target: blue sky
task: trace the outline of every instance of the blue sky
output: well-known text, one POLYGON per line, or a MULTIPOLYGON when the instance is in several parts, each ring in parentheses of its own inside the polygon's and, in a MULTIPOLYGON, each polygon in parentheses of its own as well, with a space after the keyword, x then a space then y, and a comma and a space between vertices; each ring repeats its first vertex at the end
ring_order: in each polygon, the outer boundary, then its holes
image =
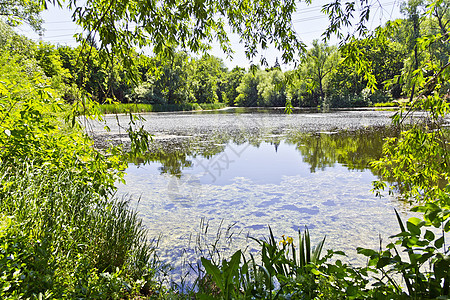
MULTIPOLYGON (((321 7, 328 1, 324 0, 313 0, 312 4, 308 5, 303 2, 299 2, 296 11, 293 16, 293 24, 298 35, 307 46, 311 45, 314 39, 320 39, 322 33, 328 25, 328 19, 321 11, 321 7)), ((61 9, 54 7, 49 7, 49 9, 43 13, 45 33, 41 38, 44 41, 56 44, 73 46, 77 45, 73 35, 83 30, 71 21, 72 12, 66 9, 61 9)), ((373 7, 369 23, 369 27, 374 28, 390 19, 394 19, 400 17, 399 6, 399 0, 373 0, 373 7), (381 3, 382 9, 379 8, 381 3)), ((243 46, 239 42, 239 37, 234 34, 230 34, 230 38, 232 46, 235 52, 232 59, 228 59, 222 52, 217 44, 212 44, 213 48, 210 53, 223 59, 226 66, 231 69, 235 66, 248 67, 251 63, 246 59, 243 46)), ((281 58, 281 54, 272 47, 263 51, 255 58, 258 60, 262 54, 267 60, 269 66, 273 66, 277 57, 281 58)), ((40 37, 29 28, 25 26, 20 26, 17 31, 37 41, 40 37)), ((329 42, 329 44, 336 44, 338 40, 334 39, 329 42)), ((288 65, 283 68, 289 68, 288 65)))

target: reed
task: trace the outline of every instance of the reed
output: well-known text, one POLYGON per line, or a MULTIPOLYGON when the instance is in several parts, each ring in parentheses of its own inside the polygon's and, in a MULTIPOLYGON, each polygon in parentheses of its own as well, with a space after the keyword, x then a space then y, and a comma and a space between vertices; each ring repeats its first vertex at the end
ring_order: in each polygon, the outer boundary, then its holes
POLYGON ((99 108, 102 114, 111 114, 132 113, 155 112, 162 112, 185 111, 210 110, 225 108, 227 104, 221 103, 204 103, 200 104, 196 103, 176 104, 155 104, 121 103, 115 104, 103 104, 99 106, 99 108))
MULTIPOLYGON (((23 245, 19 252, 26 267, 20 268, 23 278, 16 288, 16 292, 26 298, 49 292, 58 297, 94 297, 99 286, 109 285, 114 277, 120 282, 118 291, 125 292, 126 282, 129 287, 133 282, 155 272, 158 267, 153 244, 149 241, 136 212, 130 209, 128 200, 100 196, 76 177, 80 174, 75 174, 69 170, 51 170, 35 165, 31 162, 25 162, 12 168, 4 164, 0 169, 2 184, 0 192, 0 208, 4 219, 13 220, 4 230, 14 232, 23 245), (84 283, 79 277, 94 276, 101 274, 110 274, 109 280, 102 277, 95 285, 87 279, 84 283), (45 284, 37 278, 47 278, 45 284), (120 273, 120 280, 112 275, 120 273), (72 274, 79 274, 74 279, 72 274)), ((108 294, 113 290, 107 289, 102 292, 108 294)))

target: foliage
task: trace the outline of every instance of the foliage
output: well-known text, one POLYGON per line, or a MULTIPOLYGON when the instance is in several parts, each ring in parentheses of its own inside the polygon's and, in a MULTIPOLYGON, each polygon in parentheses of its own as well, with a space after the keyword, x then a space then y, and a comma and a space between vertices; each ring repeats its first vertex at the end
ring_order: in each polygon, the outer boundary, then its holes
POLYGON ((0 3, 0 17, 4 18, 8 24, 12 26, 16 26, 21 24, 26 23, 36 31, 42 31, 42 23, 43 21, 40 15, 40 13, 46 8, 45 1, 35 0, 11 0, 0 3))
MULTIPOLYGON (((52 87, 63 91, 62 97, 69 103, 79 103, 85 111, 90 105, 83 104, 83 99, 90 98, 99 103, 115 102, 160 105, 168 104, 205 103, 227 103, 240 106, 285 106, 287 99, 296 106, 313 107, 317 105, 335 107, 366 106, 372 103, 391 101, 391 93, 394 98, 400 96, 401 84, 394 81, 397 75, 401 74, 406 49, 397 47, 401 43, 387 41, 379 45, 369 38, 353 45, 371 59, 376 79, 380 82, 391 79, 392 85, 377 84, 379 91, 368 93, 364 91, 367 81, 350 66, 338 64, 340 55, 336 49, 316 41, 313 48, 308 51, 296 71, 282 72, 280 68, 254 69, 245 70, 240 68, 228 72, 220 60, 210 55, 194 58, 183 51, 172 52, 169 56, 161 54, 151 57, 129 50, 127 58, 134 66, 128 71, 124 59, 116 57, 103 57, 100 48, 92 43, 74 48, 63 46, 55 46, 43 43, 36 44, 16 34, 4 24, 5 35, 2 42, 5 48, 12 52, 35 60, 52 82, 52 87), (386 87, 390 93, 380 91, 386 87), (387 60, 383 57, 393 58, 387 60)), ((393 34, 392 39, 397 38, 399 34, 393 34)))
POLYGON ((253 72, 249 72, 243 76, 241 82, 236 90, 239 94, 235 100, 236 106, 257 107, 268 107, 273 106, 278 107, 286 105, 286 90, 285 77, 281 70, 277 68, 272 69, 262 70, 257 66, 253 72))
POLYGON ((345 255, 341 252, 328 250, 326 255, 321 255, 325 237, 315 247, 311 247, 309 232, 306 228, 304 233, 299 232, 298 245, 294 245, 294 238, 282 236, 281 240, 277 243, 271 231, 267 241, 257 240, 260 246, 259 252, 262 257, 256 258, 250 254, 250 259, 246 259, 240 250, 233 254, 230 261, 222 260, 221 265, 216 265, 210 260, 203 258, 201 260, 206 273, 202 278, 199 292, 195 295, 200 299, 322 299, 346 299, 373 298, 377 299, 395 295, 393 287, 370 288, 366 268, 355 268, 344 263, 339 259, 332 259, 336 255, 345 255))
MULTIPOLYGON (((401 232, 393 237, 397 237, 397 241, 386 245, 386 250, 375 251, 370 249, 358 248, 358 252, 369 257, 368 268, 376 274, 380 274, 380 277, 373 277, 378 281, 378 285, 386 285, 386 281, 393 285, 400 295, 424 299, 432 299, 442 296, 444 297, 449 295, 450 274, 450 260, 448 249, 445 249, 445 234, 438 236, 428 229, 424 232, 422 227, 426 227, 426 222, 414 217, 408 220, 405 227, 397 212, 396 212, 401 232), (401 278, 406 285, 407 291, 403 292, 398 278, 401 278), (403 257, 397 247, 403 248, 403 252, 407 254, 407 260, 403 257)), ((432 220, 436 221, 440 218, 448 218, 450 212, 439 210, 440 217, 432 220)), ((429 206, 421 212, 429 212, 429 209, 436 211, 436 207, 429 206)), ((449 223, 448 222, 444 231, 448 232, 449 223)))
POLYGON ((227 70, 222 61, 219 59, 209 55, 204 55, 202 58, 194 62, 193 74, 190 78, 192 90, 195 98, 198 103, 210 103, 223 102, 223 97, 222 92, 219 88, 223 83, 223 78, 222 78, 227 70))
MULTIPOLYGON (((229 77, 219 60, 206 56, 196 61, 174 49, 204 51, 215 38, 229 55, 232 51, 225 29, 225 18, 232 31, 242 36, 248 58, 254 58, 259 44, 264 50, 272 41, 282 52, 282 62, 291 61, 307 50, 294 33, 291 20, 295 7, 294 1, 135 1, 124 2, 88 0, 83 7, 77 7, 73 17, 89 34, 77 36, 85 43, 76 49, 33 43, 15 34, 1 22, 0 91, 0 202, 1 212, 0 253, 1 297, 6 298, 120 298, 130 296, 139 289, 149 292, 149 286, 156 271, 151 262, 153 250, 135 213, 128 208, 127 202, 112 198, 115 180, 121 180, 124 166, 119 148, 113 148, 103 153, 93 149, 92 142, 77 125, 82 113, 88 118, 98 113, 98 103, 130 100, 137 102, 188 105, 196 101, 215 105, 219 100, 244 106, 271 106, 286 102, 305 105, 358 106, 402 96, 409 97, 408 108, 403 107, 393 120, 398 125, 417 109, 427 113, 421 122, 406 125, 400 135, 386 140, 382 158, 372 164, 384 177, 397 185, 390 188, 418 205, 413 210, 424 214, 422 219, 412 218, 404 225, 397 214, 401 232, 393 237, 397 240, 378 251, 360 248, 359 252, 370 259, 367 268, 353 268, 338 259, 331 263, 332 256, 343 253, 330 251, 323 257, 311 249, 308 232, 299 235, 297 250, 291 238, 283 238, 280 245, 271 233, 268 241, 260 241, 260 261, 252 256, 247 260, 240 250, 219 265, 202 258, 206 273, 199 297, 246 298, 354 298, 449 297, 449 249, 444 238, 450 228, 450 204, 448 131, 441 127, 441 121, 448 113, 449 63, 448 2, 437 1, 425 6, 419 1, 410 1, 403 6, 406 20, 391 22, 369 34, 364 23, 369 19, 370 3, 361 1, 357 32, 359 36, 349 36, 340 45, 339 53, 332 48, 316 43, 300 66, 304 73, 286 86, 285 76, 279 68, 266 69, 252 68, 246 75, 238 70, 229 77), (133 47, 150 46, 159 56, 153 60, 135 53, 133 47), (64 89, 66 101, 74 104, 70 113, 60 98, 64 89), (406 286, 405 291, 395 279, 400 275, 406 286), (389 90, 386 98, 383 89, 389 90)), ((25 21, 36 29, 40 29, 39 13, 48 1, 15 1, 0 4, 0 13, 13 26, 25 21)), ((343 2, 336 0, 325 5, 324 11, 329 14, 331 24, 324 37, 334 32, 341 36, 341 27, 348 25, 357 6, 354 1, 343 2)), ((132 153, 139 153, 148 146, 148 136, 143 129, 133 130, 133 118, 128 131, 133 142, 132 153)), ((378 181, 374 187, 379 194, 386 184, 378 181)), ((69 0, 66 5, 75 7, 75 1, 69 0)), ((315 248, 322 249, 323 241, 315 248)))
MULTIPOLYGON (((158 104, 162 104, 166 103, 171 105, 176 104, 180 105, 193 102, 195 99, 191 90, 190 82, 191 80, 189 77, 191 72, 192 64, 188 55, 184 52, 174 53, 169 59, 160 58, 156 57, 151 60, 148 71, 146 73, 146 83, 148 84, 149 92, 149 96, 141 103, 158 104)), ((136 90, 129 96, 132 101, 136 96, 136 90)))
POLYGON ((207 110, 208 110, 225 108, 225 104, 221 103, 204 103, 200 104, 196 103, 176 104, 167 104, 163 105, 153 104, 126 104, 122 103, 120 104, 104 104, 99 106, 100 111, 104 114, 134 113, 149 112, 156 112, 179 111, 207 110))
POLYGON ((316 40, 314 39, 312 47, 306 54, 300 71, 300 75, 307 85, 307 92, 311 94, 315 100, 310 106, 315 107, 313 106, 321 105, 325 98, 325 86, 326 80, 335 67, 339 62, 339 57, 335 47, 330 47, 325 44, 321 44, 316 40))
POLYGON ((14 53, 24 57, 30 58, 34 56, 36 46, 34 42, 24 36, 18 34, 14 32, 12 28, 5 23, 0 20, 0 49, 14 53))
POLYGON ((136 212, 130 210, 126 201, 111 198, 115 190, 114 183, 122 178, 121 170, 126 166, 121 160, 119 149, 113 149, 103 154, 94 149, 91 142, 76 124, 65 123, 66 112, 60 109, 65 107, 58 97, 58 92, 50 87, 50 83, 39 67, 32 61, 19 65, 17 58, 4 51, 0 59, 0 176, 2 184, 0 190, 0 206, 2 213, 2 231, 0 235, 1 255, 0 261, 2 298, 31 297, 57 298, 100 297, 118 297, 131 293, 138 280, 151 279, 147 274, 154 274, 154 268, 152 264, 153 248, 147 239, 136 212))
MULTIPOLYGON (((282 51, 282 58, 284 62, 291 61, 304 46, 295 34, 292 24, 285 21, 291 19, 292 14, 295 10, 295 1, 282 1, 278 0, 269 2, 239 1, 232 0, 187 2, 183 1, 157 1, 151 2, 129 1, 120 5, 93 0, 88 0, 83 7, 78 7, 73 16, 74 20, 84 29, 88 32, 88 36, 77 35, 80 40, 88 41, 94 37, 98 37, 101 54, 105 62, 108 55, 117 55, 122 59, 126 67, 132 66, 132 62, 128 54, 128 50, 138 47, 152 46, 155 53, 161 53, 170 56, 178 46, 185 50, 197 52, 209 49, 211 41, 216 40, 227 54, 231 54, 232 50, 225 27, 225 19, 232 31, 240 35, 246 49, 246 56, 251 59, 256 55, 258 44, 265 50, 273 40, 276 48, 282 51), (126 24, 137 24, 130 27, 126 24)), ((69 0, 66 5, 73 6, 75 1, 69 0)))
POLYGON ((226 81, 227 83, 224 89, 224 102, 228 104, 229 106, 233 106, 237 103, 235 101, 239 94, 237 91, 237 89, 245 73, 245 68, 236 67, 226 74, 226 81))
MULTIPOLYGON (((450 201, 448 131, 441 126, 441 120, 448 114, 449 105, 446 99, 447 89, 443 89, 449 78, 448 63, 444 64, 439 60, 431 60, 425 63, 419 53, 423 53, 434 43, 448 44, 448 39, 439 33, 425 38, 420 38, 418 8, 418 3, 408 3, 408 13, 412 23, 414 37, 411 43, 414 53, 411 57, 410 71, 402 75, 409 81, 409 107, 401 110, 394 116, 394 122, 405 127, 399 137, 388 139, 383 148, 383 157, 372 164, 385 178, 389 177, 400 183, 396 186, 390 186, 390 192, 396 190, 411 201, 415 200, 417 206, 412 210, 423 213, 423 220, 418 218, 409 218, 405 227, 397 213, 401 230, 399 234, 394 236, 397 242, 388 244, 385 251, 368 253, 364 249, 364 254, 370 257, 370 264, 380 270, 389 281, 394 282, 394 273, 400 274, 405 282, 409 296, 423 298, 449 297, 449 248, 445 243, 445 234, 450 231, 449 215, 450 201), (409 125, 402 125, 406 117, 418 109, 427 113, 422 119, 409 125), (400 245, 408 255, 408 259, 404 260, 396 249, 396 245, 400 245), (433 228, 440 228, 441 233, 437 235, 433 228), (430 268, 424 270, 424 266, 430 268)), ((383 182, 375 182, 374 187, 378 194, 387 185, 383 182)), ((436 8, 432 6, 427 8, 431 15, 436 8)), ((439 6, 442 2, 433 4, 439 6)), ((426 14, 422 19, 426 20, 426 14)))

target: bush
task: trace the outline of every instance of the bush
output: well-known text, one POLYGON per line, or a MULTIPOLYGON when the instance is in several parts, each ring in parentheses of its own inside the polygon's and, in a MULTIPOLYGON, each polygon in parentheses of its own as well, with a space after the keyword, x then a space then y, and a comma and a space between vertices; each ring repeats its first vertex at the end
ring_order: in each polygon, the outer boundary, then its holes
POLYGON ((129 99, 129 101, 133 103, 148 104, 158 104, 163 105, 167 104, 167 100, 163 97, 154 93, 152 84, 148 82, 145 82, 134 88, 132 94, 128 95, 129 99))
POLYGON ((122 179, 122 171, 125 166, 120 149, 113 148, 101 153, 93 148, 92 141, 84 135, 74 116, 66 118, 70 123, 64 122, 67 112, 60 110, 65 107, 59 99, 59 92, 50 88, 45 76, 38 69, 28 72, 23 66, 16 63, 16 58, 5 53, 0 58, 0 174, 1 181, 0 192, 1 229, 0 236, 0 252, 1 290, 3 298, 37 297, 52 298, 118 298, 131 293, 140 280, 151 280, 150 274, 155 274, 154 248, 147 238, 135 211, 130 210, 127 201, 113 198, 116 181, 122 179))

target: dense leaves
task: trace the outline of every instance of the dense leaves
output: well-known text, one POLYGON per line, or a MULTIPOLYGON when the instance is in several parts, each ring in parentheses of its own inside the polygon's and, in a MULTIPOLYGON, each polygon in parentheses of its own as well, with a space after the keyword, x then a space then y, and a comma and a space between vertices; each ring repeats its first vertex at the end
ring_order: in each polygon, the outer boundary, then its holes
MULTIPOLYGON (((283 106, 286 102, 301 106, 360 106, 404 96, 406 105, 396 115, 393 122, 402 129, 399 136, 388 139, 384 145, 382 158, 371 164, 388 181, 396 184, 389 189, 417 205, 413 210, 422 214, 422 218, 410 218, 405 225, 397 213, 400 232, 392 237, 393 241, 377 250, 358 248, 359 253, 368 257, 368 267, 355 268, 331 257, 343 253, 331 251, 321 258, 322 241, 314 250, 310 247, 309 234, 299 234, 297 250, 289 236, 277 242, 271 233, 268 241, 260 241, 260 261, 243 256, 240 250, 219 265, 202 258, 206 274, 201 278, 205 288, 198 297, 245 298, 402 298, 449 298, 449 247, 445 240, 450 230, 449 133, 441 124, 449 110, 448 95, 450 78, 449 49, 449 14, 447 1, 426 2, 408 1, 401 7, 406 17, 369 32, 366 27, 371 7, 367 1, 361 1, 356 31, 357 35, 348 35, 337 48, 316 42, 308 51, 293 31, 291 19, 295 8, 295 1, 251 1, 247 0, 195 1, 109 1, 87 0, 82 8, 73 0, 65 3, 75 10, 73 19, 87 31, 77 37, 83 44, 76 48, 37 44, 17 35, 6 24, 0 23, 0 177, 2 181, 0 188, 0 291, 2 298, 113 298, 132 297, 135 292, 147 293, 159 285, 151 281, 156 271, 151 263, 152 250, 135 212, 129 210, 126 202, 112 199, 115 180, 121 180, 124 165, 120 147, 98 152, 77 122, 96 116, 99 103, 120 101, 155 105, 216 104, 220 102, 244 106, 283 106), (283 73, 278 65, 264 69, 255 65, 248 71, 237 68, 228 72, 221 61, 207 54, 196 59, 188 53, 203 53, 215 39, 227 54, 233 53, 224 26, 241 36, 248 58, 254 59, 259 45, 264 49, 271 43, 282 52, 283 63, 294 60, 300 62, 296 70, 283 73), (402 120, 420 110, 423 117, 405 126, 402 120), (137 53, 135 49, 151 46, 156 56, 150 57, 137 53), (406 287, 397 282, 402 279, 406 287)), ((27 22, 38 31, 40 25, 39 12, 48 4, 60 1, 10 1, 0 4, 0 13, 10 25, 27 22)), ((336 1, 325 4, 323 11, 329 14, 331 23, 325 38, 349 25, 357 3, 336 1)), ((128 132, 133 141, 131 151, 136 155, 148 148, 148 135, 131 115, 128 132)), ((349 142, 343 159, 350 161, 358 146, 349 142)), ((326 166, 328 161, 316 161, 313 153, 307 158, 314 169, 326 166)), ((376 193, 381 194, 386 181, 375 182, 376 193)), ((174 172, 180 166, 167 162, 168 172, 174 172)), ((335 148, 333 138, 326 138, 327 147, 335 148)), ((315 143, 318 139, 303 137, 304 142, 315 143)))

